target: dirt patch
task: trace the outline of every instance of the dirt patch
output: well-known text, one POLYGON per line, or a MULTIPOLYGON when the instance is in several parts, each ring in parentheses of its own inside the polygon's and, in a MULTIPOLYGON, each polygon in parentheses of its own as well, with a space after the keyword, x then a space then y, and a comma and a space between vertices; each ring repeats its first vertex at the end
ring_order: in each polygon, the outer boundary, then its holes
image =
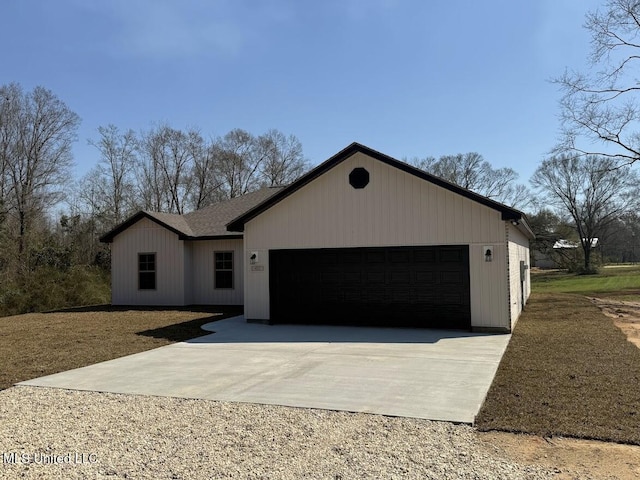
POLYGON ((577 472, 587 477, 606 479, 635 479, 640 478, 640 446, 635 446, 595 441, 564 438, 559 437, 547 438, 532 435, 516 434, 501 432, 479 432, 478 434, 488 452, 500 454, 518 463, 536 465, 555 469, 558 473, 557 479, 566 480, 576 478, 573 473, 577 472))
POLYGON ((640 302, 618 300, 607 298, 590 298, 591 301, 601 309, 604 314, 613 319, 613 323, 624 332, 628 340, 640 348, 640 302))

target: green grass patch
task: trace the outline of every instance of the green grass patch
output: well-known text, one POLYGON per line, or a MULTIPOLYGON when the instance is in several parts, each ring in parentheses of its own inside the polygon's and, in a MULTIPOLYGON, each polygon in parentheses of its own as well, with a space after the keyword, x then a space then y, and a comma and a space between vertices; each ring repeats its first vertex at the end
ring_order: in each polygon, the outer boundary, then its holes
MULTIPOLYGON (((640 445, 640 349, 627 341, 625 335, 585 297, 568 294, 536 293, 531 297, 527 308, 518 322, 483 406, 476 420, 479 430, 499 430, 549 436, 562 436, 620 442, 640 445)), ((577 288, 588 289, 578 278, 577 288)))
POLYGON ((598 274, 590 275, 580 275, 557 271, 535 273, 531 275, 533 291, 539 293, 572 293, 595 296, 608 296, 612 295, 623 296, 640 296, 640 266, 632 266, 634 267, 602 268, 598 274))

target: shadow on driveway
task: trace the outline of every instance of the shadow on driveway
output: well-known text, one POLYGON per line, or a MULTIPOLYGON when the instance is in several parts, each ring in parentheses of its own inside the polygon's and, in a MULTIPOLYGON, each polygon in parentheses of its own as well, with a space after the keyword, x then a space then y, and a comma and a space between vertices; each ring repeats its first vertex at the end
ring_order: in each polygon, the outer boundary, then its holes
POLYGON ((186 343, 316 343, 382 343, 433 344, 445 339, 454 339, 484 337, 492 337, 496 335, 483 333, 474 333, 462 330, 445 330, 406 328, 321 325, 281 324, 269 325, 258 323, 247 323, 242 315, 224 320, 202 325, 202 329, 214 333, 209 335, 190 339, 186 343))
POLYGON ((161 339, 166 339, 173 342, 182 342, 197 338, 207 334, 207 331, 202 328, 206 325, 211 325, 223 320, 236 317, 242 314, 242 307, 218 307, 214 309, 191 309, 185 307, 184 311, 191 311, 215 314, 163 327, 136 332, 137 335, 161 339))

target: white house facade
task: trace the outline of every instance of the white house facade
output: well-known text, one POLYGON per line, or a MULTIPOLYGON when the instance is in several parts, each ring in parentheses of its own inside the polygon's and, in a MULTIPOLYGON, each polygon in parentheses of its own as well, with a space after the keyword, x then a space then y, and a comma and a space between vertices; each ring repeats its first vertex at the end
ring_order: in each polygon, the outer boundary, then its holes
POLYGON ((112 244, 112 303, 120 305, 182 305, 197 304, 244 305, 245 317, 250 321, 300 323, 321 323, 454 328, 502 332, 511 331, 530 294, 529 241, 533 236, 523 213, 430 175, 355 142, 287 187, 268 189, 184 216, 140 212, 102 238, 112 244))

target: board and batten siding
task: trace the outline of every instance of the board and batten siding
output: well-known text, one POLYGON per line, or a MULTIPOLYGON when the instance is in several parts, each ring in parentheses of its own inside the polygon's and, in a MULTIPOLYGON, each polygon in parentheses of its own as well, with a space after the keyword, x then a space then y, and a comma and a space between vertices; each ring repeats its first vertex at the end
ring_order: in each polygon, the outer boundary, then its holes
POLYGON ((245 261, 248 267, 245 276, 245 316, 250 319, 269 319, 269 249, 292 248, 330 248, 384 246, 448 245, 457 244, 469 245, 470 261, 470 287, 472 327, 506 329, 510 328, 508 268, 505 223, 497 211, 360 153, 356 153, 245 224, 245 261), (370 183, 363 189, 355 189, 349 185, 348 175, 356 167, 366 168, 370 175, 370 183), (485 262, 483 247, 489 245, 494 249, 493 262, 485 262), (259 262, 254 266, 249 266, 248 256, 257 251, 259 262))
POLYGON ((530 254, 529 239, 512 224, 506 223, 509 258, 509 270, 510 284, 509 288, 510 296, 510 307, 511 329, 513 329, 524 307, 522 302, 524 290, 524 302, 525 304, 531 293, 530 271, 530 254), (521 260, 528 267, 524 273, 524 282, 521 282, 520 264, 521 260))
POLYGON ((244 256, 242 239, 221 240, 202 240, 186 242, 186 248, 191 254, 191 261, 189 270, 186 276, 190 287, 190 294, 189 303, 204 305, 242 305, 244 297, 243 281, 244 273, 244 256), (214 289, 214 252, 226 252, 233 251, 234 285, 232 289, 214 289))
POLYGON ((185 259, 184 242, 180 240, 177 235, 147 218, 143 218, 116 236, 111 244, 112 266, 111 278, 112 288, 112 305, 185 305, 184 265, 185 259), (138 253, 156 253, 156 290, 139 290, 138 285, 138 253))

